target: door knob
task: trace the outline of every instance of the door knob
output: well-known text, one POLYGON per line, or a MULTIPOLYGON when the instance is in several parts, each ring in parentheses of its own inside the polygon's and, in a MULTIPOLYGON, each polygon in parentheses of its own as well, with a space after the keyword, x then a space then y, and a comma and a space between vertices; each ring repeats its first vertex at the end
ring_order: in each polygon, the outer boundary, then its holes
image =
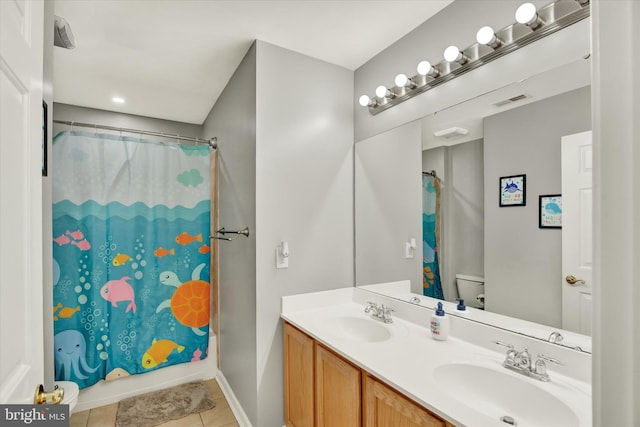
POLYGON ((60 404, 64 397, 64 389, 56 387, 54 391, 48 393, 44 391, 44 386, 41 384, 36 387, 34 399, 34 404, 60 404))
POLYGON ((586 282, 585 281, 581 279, 577 279, 576 277, 572 275, 568 275, 565 279, 567 283, 571 285, 582 284, 586 284, 586 282))

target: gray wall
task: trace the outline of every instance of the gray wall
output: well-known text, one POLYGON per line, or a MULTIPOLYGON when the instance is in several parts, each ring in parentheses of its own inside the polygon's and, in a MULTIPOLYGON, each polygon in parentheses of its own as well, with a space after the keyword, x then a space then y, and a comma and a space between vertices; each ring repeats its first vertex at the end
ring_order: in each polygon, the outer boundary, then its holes
POLYGON ((452 300, 458 297, 455 278, 457 273, 484 277, 484 209, 483 140, 476 140, 465 143, 423 151, 423 170, 428 171, 434 168, 441 178, 441 189, 442 241, 440 249, 441 257, 441 278, 445 299, 452 300))
POLYGON ((248 51, 203 124, 203 134, 218 137, 219 226, 229 229, 238 229, 248 226, 251 232, 248 238, 240 238, 232 242, 219 242, 219 251, 220 368, 253 425, 258 426, 256 379, 257 375, 256 330, 257 305, 256 286, 256 79, 256 48, 255 43, 248 51))
MULTIPOLYGON (((192 137, 202 137, 202 127, 198 125, 134 115, 90 108, 58 103, 54 104, 54 116, 55 120, 74 121, 84 123, 95 124, 126 128, 152 131, 157 132, 165 132, 168 134, 177 134, 192 137)), ((69 130, 70 126, 58 124, 54 124, 54 136, 59 132, 65 130, 69 130)), ((76 127, 75 130, 91 131, 91 128, 84 128, 76 127)))
POLYGON ((280 317, 281 296, 353 286, 353 125, 351 95, 353 88, 353 72, 258 40, 247 54, 203 124, 203 135, 219 137, 219 225, 229 228, 251 227, 250 238, 220 243, 220 323, 221 369, 253 426, 275 426, 284 424, 282 328, 280 317), (291 255, 288 269, 275 269, 275 250, 280 241, 288 241, 291 255))
POLYGON ((263 42, 257 41, 256 163, 257 343, 258 426, 279 426, 284 424, 283 391, 283 353, 282 322, 280 318, 281 296, 353 286, 353 118, 352 114, 353 72, 346 69, 263 42), (290 256, 288 269, 275 269, 275 252, 277 244, 283 240, 289 242, 290 256))
POLYGON ((359 142, 355 145, 356 153, 355 169, 356 201, 355 213, 356 233, 356 283, 362 285, 401 280, 411 280, 411 291, 422 294, 422 223, 421 146, 422 142, 420 121, 416 121, 359 142), (417 247, 413 259, 405 259, 405 244, 411 237, 416 239, 417 247))
MULTIPOLYGON (((447 245, 446 255, 450 261, 447 265, 446 289, 456 290, 455 275, 462 274, 484 276, 484 187, 483 140, 477 140, 449 147, 449 165, 447 173, 448 213, 447 219, 450 224, 445 224, 447 245)), ((458 293, 449 291, 453 295, 458 293)))
POLYGON ((556 327, 561 327, 561 229, 538 229, 538 195, 561 193, 561 179, 560 136, 591 130, 591 113, 590 88, 586 87, 485 118, 484 127, 485 242, 484 246, 485 262, 485 293, 487 310, 556 327), (499 177, 526 173, 526 206, 499 208, 499 177))
MULTIPOLYGON (((359 141, 389 129, 396 127, 507 84, 579 59, 590 51, 589 35, 590 25, 589 20, 584 20, 483 66, 479 69, 459 77, 450 83, 441 85, 377 115, 373 116, 356 102, 361 94, 374 95, 375 88, 379 85, 393 86, 394 77, 399 73, 415 76, 417 63, 425 59, 435 63, 442 61, 444 49, 453 43, 462 49, 474 43, 477 30, 482 26, 489 25, 498 29, 514 23, 514 13, 522 0, 457 0, 402 38, 381 52, 355 71, 354 94, 355 140, 359 141)), ((532 0, 537 7, 548 4, 549 0, 532 0)))

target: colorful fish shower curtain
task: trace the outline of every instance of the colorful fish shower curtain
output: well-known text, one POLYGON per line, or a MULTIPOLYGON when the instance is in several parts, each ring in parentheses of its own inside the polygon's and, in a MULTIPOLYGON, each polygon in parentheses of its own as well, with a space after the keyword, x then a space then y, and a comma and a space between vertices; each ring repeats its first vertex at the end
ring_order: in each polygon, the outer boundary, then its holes
POLYGON ((444 300, 443 292, 440 278, 439 259, 439 231, 440 209, 440 185, 437 178, 423 175, 423 216, 423 293, 424 295, 444 300))
POLYGON ((114 135, 64 131, 53 139, 53 287, 54 355, 56 380, 71 380, 83 388, 104 379, 109 380, 145 372, 175 364, 200 360, 207 356, 209 314, 210 212, 209 146, 192 147, 114 135))

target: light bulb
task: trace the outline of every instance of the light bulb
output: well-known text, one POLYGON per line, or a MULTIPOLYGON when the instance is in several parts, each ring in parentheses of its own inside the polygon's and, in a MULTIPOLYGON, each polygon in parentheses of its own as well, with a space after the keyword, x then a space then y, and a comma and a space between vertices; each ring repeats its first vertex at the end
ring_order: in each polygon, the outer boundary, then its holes
POLYGON ((496 35, 492 27, 488 26, 484 26, 478 30, 476 35, 476 39, 479 44, 486 45, 490 47, 495 49, 502 45, 503 41, 496 35))
POLYGON ((431 70, 431 63, 428 61, 421 61, 417 66, 417 70, 418 74, 423 75, 427 75, 431 70))
POLYGON ((537 17, 537 11, 535 6, 531 3, 524 3, 520 5, 516 11, 515 16, 516 21, 521 24, 530 25, 536 21, 537 17))
POLYGON ((112 102, 120 104, 122 104, 126 102, 124 98, 114 96, 113 98, 112 96, 112 102))
POLYGON ((417 66, 417 70, 418 74, 425 76, 429 76, 434 77, 438 75, 439 74, 438 70, 435 69, 429 61, 421 61, 417 66))
POLYGON ((371 101, 370 97, 366 95, 362 95, 359 99, 359 104, 363 107, 368 107, 371 101))
POLYGON ((476 35, 476 39, 478 43, 483 45, 487 45, 494 41, 496 37, 495 34, 494 29, 489 26, 485 26, 481 28, 480 28, 477 33, 476 35))
POLYGON ((398 87, 406 87, 409 82, 409 78, 404 74, 398 74, 395 78, 395 85, 398 87))
POLYGON ((386 97, 388 92, 388 90, 385 86, 381 85, 377 87, 375 91, 377 97, 382 98, 386 97))
POLYGON ((444 59, 449 62, 457 62, 462 63, 466 62, 466 61, 463 54, 462 53, 457 47, 452 45, 445 49, 444 54, 444 59))

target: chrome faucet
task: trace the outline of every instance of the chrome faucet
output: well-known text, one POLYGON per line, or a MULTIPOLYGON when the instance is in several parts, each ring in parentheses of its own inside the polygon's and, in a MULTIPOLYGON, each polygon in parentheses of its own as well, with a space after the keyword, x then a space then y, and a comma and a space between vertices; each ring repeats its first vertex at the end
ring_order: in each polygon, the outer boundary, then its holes
POLYGON ((554 364, 562 366, 563 364, 556 359, 546 356, 541 353, 537 354, 537 359, 534 365, 531 364, 531 357, 526 346, 523 351, 519 352, 515 350, 513 345, 504 343, 500 341, 492 341, 494 343, 508 348, 505 359, 503 363, 504 367, 511 370, 538 380, 546 382, 550 381, 550 378, 547 372, 546 362, 550 362, 554 364))
POLYGON ((393 322, 393 319, 391 317, 391 313, 395 310, 383 304, 379 305, 374 302, 368 302, 364 312, 368 314, 371 313, 371 316, 376 319, 388 324, 393 322))

